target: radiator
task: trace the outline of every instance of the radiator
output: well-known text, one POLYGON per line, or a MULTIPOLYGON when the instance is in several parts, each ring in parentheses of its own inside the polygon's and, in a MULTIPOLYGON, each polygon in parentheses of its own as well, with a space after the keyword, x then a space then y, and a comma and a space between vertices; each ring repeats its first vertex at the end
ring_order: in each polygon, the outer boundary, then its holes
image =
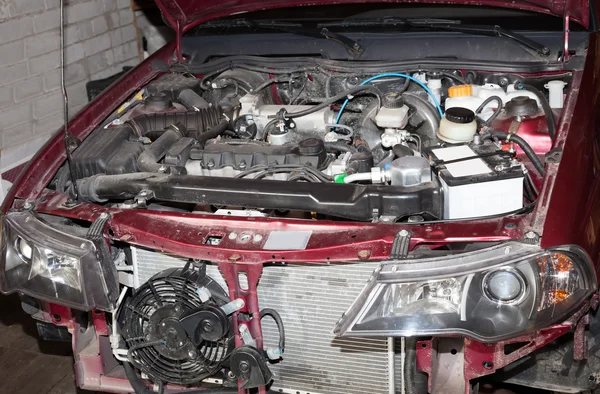
MULTIPOLYGON (((388 346, 388 339, 346 338, 336 338, 331 332, 335 324, 361 291, 377 264, 372 262, 346 265, 303 265, 265 266, 258 286, 259 306, 273 308, 280 313, 285 326, 286 346, 282 362, 268 365, 274 375, 276 391, 298 394, 388 394, 394 391, 394 361, 393 345, 388 346)), ((182 267, 186 260, 157 252, 132 247, 134 283, 138 287, 155 274, 167 268, 182 267)), ((265 317, 262 324, 266 347, 276 346, 278 341, 278 331, 272 319, 265 317)), ((224 279, 216 266, 207 266, 207 273, 227 289, 224 279)))

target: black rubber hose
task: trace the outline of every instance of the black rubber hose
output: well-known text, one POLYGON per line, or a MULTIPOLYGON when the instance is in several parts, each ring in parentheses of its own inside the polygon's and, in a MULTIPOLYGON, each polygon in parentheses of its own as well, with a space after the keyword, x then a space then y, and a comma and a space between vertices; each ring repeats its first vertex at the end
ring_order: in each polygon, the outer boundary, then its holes
POLYGON ((173 126, 164 131, 161 136, 149 145, 138 157, 137 164, 139 170, 145 172, 158 172, 163 166, 158 163, 164 156, 169 148, 170 147, 183 136, 180 130, 173 126))
POLYGON ((527 177, 525 177, 524 182, 524 192, 525 196, 528 200, 532 202, 535 201, 535 197, 532 190, 531 185, 527 177))
POLYGON ((415 378, 416 370, 416 339, 412 338, 405 338, 405 360, 402 373, 403 373, 403 378, 406 394, 418 394, 416 390, 415 378))
POLYGON ((225 132, 229 128, 229 123, 226 119, 220 122, 220 123, 213 127, 208 129, 201 134, 197 136, 197 142, 198 142, 197 146, 199 149, 203 149, 207 141, 211 139, 219 136, 225 132))
POLYGON ((205 130, 218 124, 222 120, 221 109, 217 107, 213 107, 196 111, 179 112, 167 113, 154 113, 139 116, 126 122, 126 124, 134 130, 139 136, 144 136, 153 131, 161 131, 174 124, 179 124, 188 131, 189 136, 195 138, 204 133, 205 130))
POLYGON ((123 367, 127 378, 133 389, 135 394, 155 394, 154 391, 144 384, 142 380, 138 376, 135 370, 132 365, 128 362, 124 362, 123 367))
POLYGON ((458 81, 459 83, 464 85, 467 84, 467 83, 464 78, 453 73, 449 72, 442 71, 441 74, 448 78, 452 80, 458 81))
POLYGON ((496 101, 498 104, 498 109, 487 119, 484 122, 485 125, 490 125, 493 120, 497 118, 497 117, 500 113, 503 107, 503 103, 501 98, 497 96, 490 96, 476 109, 475 113, 478 114, 492 101, 496 101))
POLYGON ((535 168, 542 177, 545 176, 545 172, 543 163, 528 143, 518 135, 499 131, 492 131, 491 133, 492 137, 497 138, 501 140, 511 141, 516 143, 525 153, 532 163, 535 168))
POLYGON ((324 145, 326 151, 348 152, 354 153, 358 152, 358 148, 355 147, 344 143, 336 142, 325 142, 324 145))
POLYGON ((279 336, 279 347, 282 353, 284 352, 285 348, 285 333, 283 321, 281 317, 278 312, 274 309, 269 308, 265 308, 260 311, 260 317, 261 321, 264 316, 268 316, 272 317, 276 324, 278 328, 279 336))
POLYGON ((376 95, 381 103, 381 95, 378 89, 372 86, 366 85, 363 85, 354 87, 331 98, 323 102, 308 109, 294 113, 286 113, 285 116, 287 118, 296 118, 309 115, 322 109, 328 107, 336 102, 346 98, 348 96, 354 95, 363 92, 370 92, 376 95))
MULTIPOLYGON (((133 389, 135 394, 157 394, 150 387, 146 386, 136 372, 132 365, 128 362, 124 362, 123 365, 126 376, 133 389)), ((168 390, 164 391, 164 394, 237 394, 238 392, 237 388, 206 388, 206 389, 175 391, 168 390)))
POLYGON ((167 391, 163 394, 238 394, 238 388, 207 388, 205 389, 192 390, 178 391, 167 391))
POLYGON ((411 82, 409 78, 405 78, 403 85, 402 85, 396 93, 400 94, 405 92, 408 88, 411 82))
POLYGON ((553 113, 548 101, 543 93, 532 85, 521 83, 523 82, 516 82, 514 87, 518 90, 525 90, 533 92, 539 99, 545 114, 546 119, 548 127, 548 131, 551 139, 553 142, 555 137, 556 131, 556 121, 553 113))

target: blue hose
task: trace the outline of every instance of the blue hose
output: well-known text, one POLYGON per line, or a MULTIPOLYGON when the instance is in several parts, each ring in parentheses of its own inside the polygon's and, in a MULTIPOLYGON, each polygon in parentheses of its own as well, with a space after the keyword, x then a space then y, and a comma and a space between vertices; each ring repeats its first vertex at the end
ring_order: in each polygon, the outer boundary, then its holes
MULTIPOLYGON (((430 89, 420 81, 413 77, 405 74, 399 73, 384 73, 368 78, 359 85, 365 85, 370 82, 377 79, 388 77, 395 77, 406 78, 416 83, 420 86, 429 94, 437 109, 441 118, 443 116, 443 112, 440 104, 430 89)), ((349 101, 347 97, 340 109, 335 121, 336 124, 339 123, 342 114, 349 101)))

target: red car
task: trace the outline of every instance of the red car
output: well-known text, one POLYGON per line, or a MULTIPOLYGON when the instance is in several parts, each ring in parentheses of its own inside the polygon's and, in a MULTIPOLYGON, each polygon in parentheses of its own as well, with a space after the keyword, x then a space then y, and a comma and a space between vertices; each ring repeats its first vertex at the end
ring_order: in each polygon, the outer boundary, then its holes
POLYGON ((177 39, 117 81, 53 137, 18 176, 2 208, 1 292, 19 294, 34 318, 72 335, 77 384, 84 389, 111 392, 152 392, 353 394, 370 393, 474 393, 506 388, 528 393, 531 387, 556 392, 591 392, 600 381, 597 274, 600 257, 600 133, 597 108, 600 96, 599 4, 583 0, 435 1, 418 2, 245 0, 227 2, 156 0, 166 22, 176 30, 177 39))

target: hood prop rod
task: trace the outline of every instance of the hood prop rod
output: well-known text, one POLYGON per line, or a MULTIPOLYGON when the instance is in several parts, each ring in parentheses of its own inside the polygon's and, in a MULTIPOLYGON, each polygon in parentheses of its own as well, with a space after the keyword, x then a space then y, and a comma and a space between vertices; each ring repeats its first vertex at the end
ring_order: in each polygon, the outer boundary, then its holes
POLYGON ((65 22, 64 17, 65 7, 64 0, 60 0, 60 62, 61 84, 63 99, 64 134, 64 142, 69 173, 73 189, 74 199, 77 199, 79 194, 72 161, 70 145, 73 139, 68 130, 68 123, 69 119, 68 110, 68 97, 65 78, 65 22))

